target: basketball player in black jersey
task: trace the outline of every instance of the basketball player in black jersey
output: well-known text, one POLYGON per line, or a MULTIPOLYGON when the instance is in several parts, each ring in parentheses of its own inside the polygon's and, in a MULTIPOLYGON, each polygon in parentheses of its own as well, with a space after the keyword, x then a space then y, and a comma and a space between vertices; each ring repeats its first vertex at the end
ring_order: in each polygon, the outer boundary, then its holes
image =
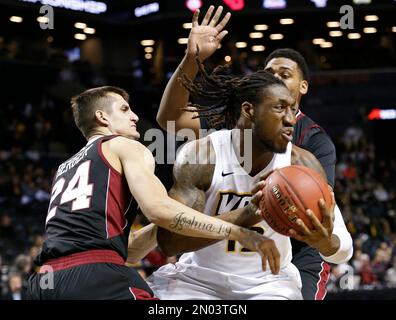
MULTIPOLYGON (((296 100, 298 109, 296 123, 294 127, 293 140, 294 144, 311 152, 320 162, 326 173, 328 183, 333 189, 334 187, 336 156, 335 146, 325 131, 310 118, 299 110, 302 96, 307 93, 309 76, 306 62, 300 53, 292 49, 286 48, 273 51, 267 58, 265 64, 265 70, 269 71, 279 78, 285 83, 292 95, 296 100)), ((317 251, 302 242, 296 240, 292 240, 293 259, 292 261, 299 269, 303 284, 302 291, 304 299, 309 300, 323 300, 326 294, 326 285, 330 275, 330 265, 321 258, 317 251)))
MULTIPOLYGON (((193 130, 197 138, 202 136, 200 129, 214 128, 214 123, 210 123, 204 118, 193 117, 198 115, 184 111, 190 95, 179 80, 184 76, 190 79, 194 79, 199 71, 195 60, 197 53, 201 61, 211 56, 217 49, 224 36, 228 33, 224 28, 231 16, 228 12, 221 21, 222 7, 218 7, 213 16, 214 7, 210 6, 200 25, 198 21, 199 10, 195 13, 185 56, 177 69, 168 83, 163 95, 157 115, 157 121, 163 129, 176 134, 180 129, 189 128, 193 130), (167 126, 167 121, 174 121, 175 125, 167 126)), ((336 157, 334 144, 324 130, 311 119, 299 110, 301 98, 308 92, 308 69, 304 58, 297 51, 290 49, 279 49, 270 54, 266 60, 265 69, 272 73, 284 82, 296 101, 297 113, 297 119, 293 135, 293 143, 309 151, 316 156, 326 172, 328 183, 333 189, 334 185, 336 157)), ((302 289, 303 297, 308 300, 323 299, 326 294, 326 286, 329 276, 330 266, 321 259, 317 251, 298 241, 292 240, 293 252, 293 262, 300 271, 303 285, 302 289)), ((227 121, 223 120, 221 124, 217 120, 216 129, 222 128, 233 129, 227 125, 227 121)))
MULTIPOLYGON (((41 251, 35 261, 40 270, 29 278, 29 294, 32 299, 153 299, 153 293, 138 273, 124 265, 128 252, 128 238, 131 225, 136 215, 137 205, 148 219, 155 224, 176 233, 192 236, 216 239, 230 239, 240 241, 248 248, 261 254, 264 268, 268 261, 273 272, 278 272, 279 254, 273 242, 254 232, 215 218, 204 215, 168 197, 164 187, 154 174, 155 163, 152 154, 143 145, 136 141, 139 137, 136 125, 138 121, 137 115, 131 111, 128 101, 128 95, 124 90, 114 87, 101 87, 88 90, 72 99, 73 114, 77 126, 88 141, 80 151, 59 166, 53 181, 51 197, 46 221, 45 240, 41 251)), ((131 252, 143 252, 145 248, 155 245, 155 226, 151 225, 142 231, 146 233, 146 243, 139 250, 140 242, 130 244, 131 252)), ((239 215, 245 212, 235 210, 239 215)))

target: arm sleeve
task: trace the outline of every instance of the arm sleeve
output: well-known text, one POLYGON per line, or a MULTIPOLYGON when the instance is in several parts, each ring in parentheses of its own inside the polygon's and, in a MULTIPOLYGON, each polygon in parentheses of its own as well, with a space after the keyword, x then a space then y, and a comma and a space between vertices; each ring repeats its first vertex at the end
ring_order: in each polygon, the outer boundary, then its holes
POLYGON ((333 143, 329 136, 320 128, 313 128, 304 138, 302 142, 301 147, 311 152, 318 159, 325 171, 327 176, 328 184, 334 188, 335 182, 336 149, 333 143))
POLYGON ((340 264, 349 261, 353 254, 353 244, 351 236, 347 229, 345 224, 340 210, 336 204, 335 211, 335 215, 333 233, 335 235, 339 238, 340 242, 340 246, 337 252, 330 256, 324 256, 321 254, 319 255, 327 262, 335 264, 340 264))

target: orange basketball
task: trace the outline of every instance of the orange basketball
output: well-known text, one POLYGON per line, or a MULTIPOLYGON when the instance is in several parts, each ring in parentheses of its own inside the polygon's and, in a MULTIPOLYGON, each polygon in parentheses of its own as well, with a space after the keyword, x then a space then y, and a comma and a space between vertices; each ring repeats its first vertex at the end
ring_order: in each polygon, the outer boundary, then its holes
POLYGON ((306 209, 311 209, 321 223, 322 221, 322 214, 318 202, 320 198, 324 199, 327 207, 330 208, 331 204, 331 194, 329 189, 327 183, 320 174, 312 169, 303 166, 295 165, 290 166, 275 170, 271 175, 267 177, 266 184, 262 191, 263 195, 260 201, 259 206, 262 215, 271 228, 279 233, 286 235, 290 228, 299 229, 296 223, 297 218, 301 219, 309 229, 313 229, 313 225, 306 214, 306 209))

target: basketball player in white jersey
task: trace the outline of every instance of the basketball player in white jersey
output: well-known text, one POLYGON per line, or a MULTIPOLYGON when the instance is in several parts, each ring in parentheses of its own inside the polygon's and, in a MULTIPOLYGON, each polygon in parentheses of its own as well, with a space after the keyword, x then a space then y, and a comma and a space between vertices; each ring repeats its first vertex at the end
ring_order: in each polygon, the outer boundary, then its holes
MULTIPOLYGON (((280 273, 274 274, 269 271, 264 272, 259 267, 259 256, 243 247, 235 241, 217 241, 181 236, 160 228, 157 235, 158 243, 166 255, 173 255, 194 250, 198 251, 183 254, 175 265, 169 264, 162 267, 147 280, 158 299, 302 299, 300 274, 297 269, 291 262, 291 249, 290 238, 275 232, 256 214, 256 208, 251 204, 254 213, 236 216, 222 213, 248 205, 252 195, 251 190, 260 177, 275 169, 293 164, 305 165, 318 171, 325 177, 323 169, 317 159, 310 153, 291 144, 295 119, 294 100, 283 83, 271 74, 264 71, 257 72, 239 79, 216 74, 209 76, 201 66, 201 72, 208 87, 202 88, 184 78, 184 84, 193 95, 216 99, 219 103, 208 108, 192 105, 199 115, 216 120, 217 116, 226 109, 225 119, 236 129, 218 131, 202 139, 188 143, 179 154, 174 167, 174 185, 169 194, 173 198, 207 214, 241 225, 250 226, 255 225, 252 229, 275 241, 280 254, 280 273), (246 129, 251 129, 251 141, 246 141, 246 129), (251 150, 247 152, 249 145, 251 150)), ((321 224, 309 209, 308 214, 316 229, 310 231, 299 218, 297 223, 303 231, 291 230, 289 235, 307 243, 318 250, 325 260, 332 263, 342 263, 349 260, 352 255, 352 239, 345 226, 340 211, 335 209, 334 194, 332 208, 326 208, 322 199, 319 203, 324 217, 321 224)))

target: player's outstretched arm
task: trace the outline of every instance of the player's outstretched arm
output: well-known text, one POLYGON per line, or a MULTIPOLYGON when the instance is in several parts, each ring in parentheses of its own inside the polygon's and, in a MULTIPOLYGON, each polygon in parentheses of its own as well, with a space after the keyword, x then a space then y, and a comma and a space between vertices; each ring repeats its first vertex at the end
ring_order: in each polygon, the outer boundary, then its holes
MULTIPOLYGON (((203 238, 189 237, 174 233, 162 228, 158 228, 157 237, 158 245, 166 256, 172 256, 188 252, 196 251, 211 245, 221 240, 203 238)), ((253 226, 262 220, 260 213, 257 213, 258 203, 263 194, 260 192, 255 193, 252 199, 252 203, 256 203, 256 205, 249 204, 247 207, 234 210, 217 216, 217 218, 240 226, 247 227, 253 226)), ((193 190, 184 188, 182 189, 174 185, 171 191, 173 197, 177 197, 179 201, 200 211, 195 205, 189 202, 189 198, 187 194, 193 192, 193 190)), ((260 184, 260 190, 265 186, 260 184)))
MULTIPOLYGON (((322 212, 323 218, 322 223, 318 220, 311 210, 307 209, 307 216, 315 227, 315 230, 309 230, 300 218, 296 223, 301 227, 301 232, 293 229, 289 230, 289 235, 297 240, 302 241, 317 249, 325 261, 336 264, 344 263, 350 259, 353 253, 353 245, 351 236, 347 229, 340 211, 336 205, 333 192, 331 192, 332 196, 332 204, 330 208, 327 208, 323 199, 319 199, 319 206, 322 212)), ((320 173, 324 179, 328 179, 319 161, 309 152, 303 149, 293 146, 292 157, 292 164, 303 165, 313 169, 320 173)))
POLYGON ((263 265, 263 269, 266 269, 267 259, 272 269, 276 270, 272 250, 267 239, 257 233, 213 217, 209 217, 195 210, 176 201, 168 196, 165 188, 159 180, 154 174, 154 170, 155 164, 154 159, 148 149, 138 142, 123 137, 119 137, 109 141, 109 150, 120 160, 128 185, 133 196, 139 205, 140 209, 150 221, 157 225, 174 232, 185 235, 215 239, 227 239, 239 241, 242 245, 251 250, 259 253, 262 257, 263 265))
POLYGON ((163 94, 157 116, 157 121, 162 128, 167 131, 175 134, 181 129, 188 128, 193 129, 197 138, 199 137, 200 122, 199 118, 191 119, 196 114, 181 110, 186 107, 189 99, 189 94, 180 81, 183 74, 192 80, 196 77, 198 71, 198 67, 196 62, 197 48, 199 48, 198 57, 203 61, 213 54, 217 49, 223 37, 227 34, 227 30, 223 30, 229 19, 231 14, 228 13, 220 20, 223 9, 220 5, 217 9, 213 16, 214 6, 210 6, 200 25, 198 21, 199 15, 199 9, 194 14, 192 24, 192 28, 189 35, 186 53, 182 61, 172 76, 167 85, 163 94), (175 121, 175 126, 167 126, 167 121, 175 121))

